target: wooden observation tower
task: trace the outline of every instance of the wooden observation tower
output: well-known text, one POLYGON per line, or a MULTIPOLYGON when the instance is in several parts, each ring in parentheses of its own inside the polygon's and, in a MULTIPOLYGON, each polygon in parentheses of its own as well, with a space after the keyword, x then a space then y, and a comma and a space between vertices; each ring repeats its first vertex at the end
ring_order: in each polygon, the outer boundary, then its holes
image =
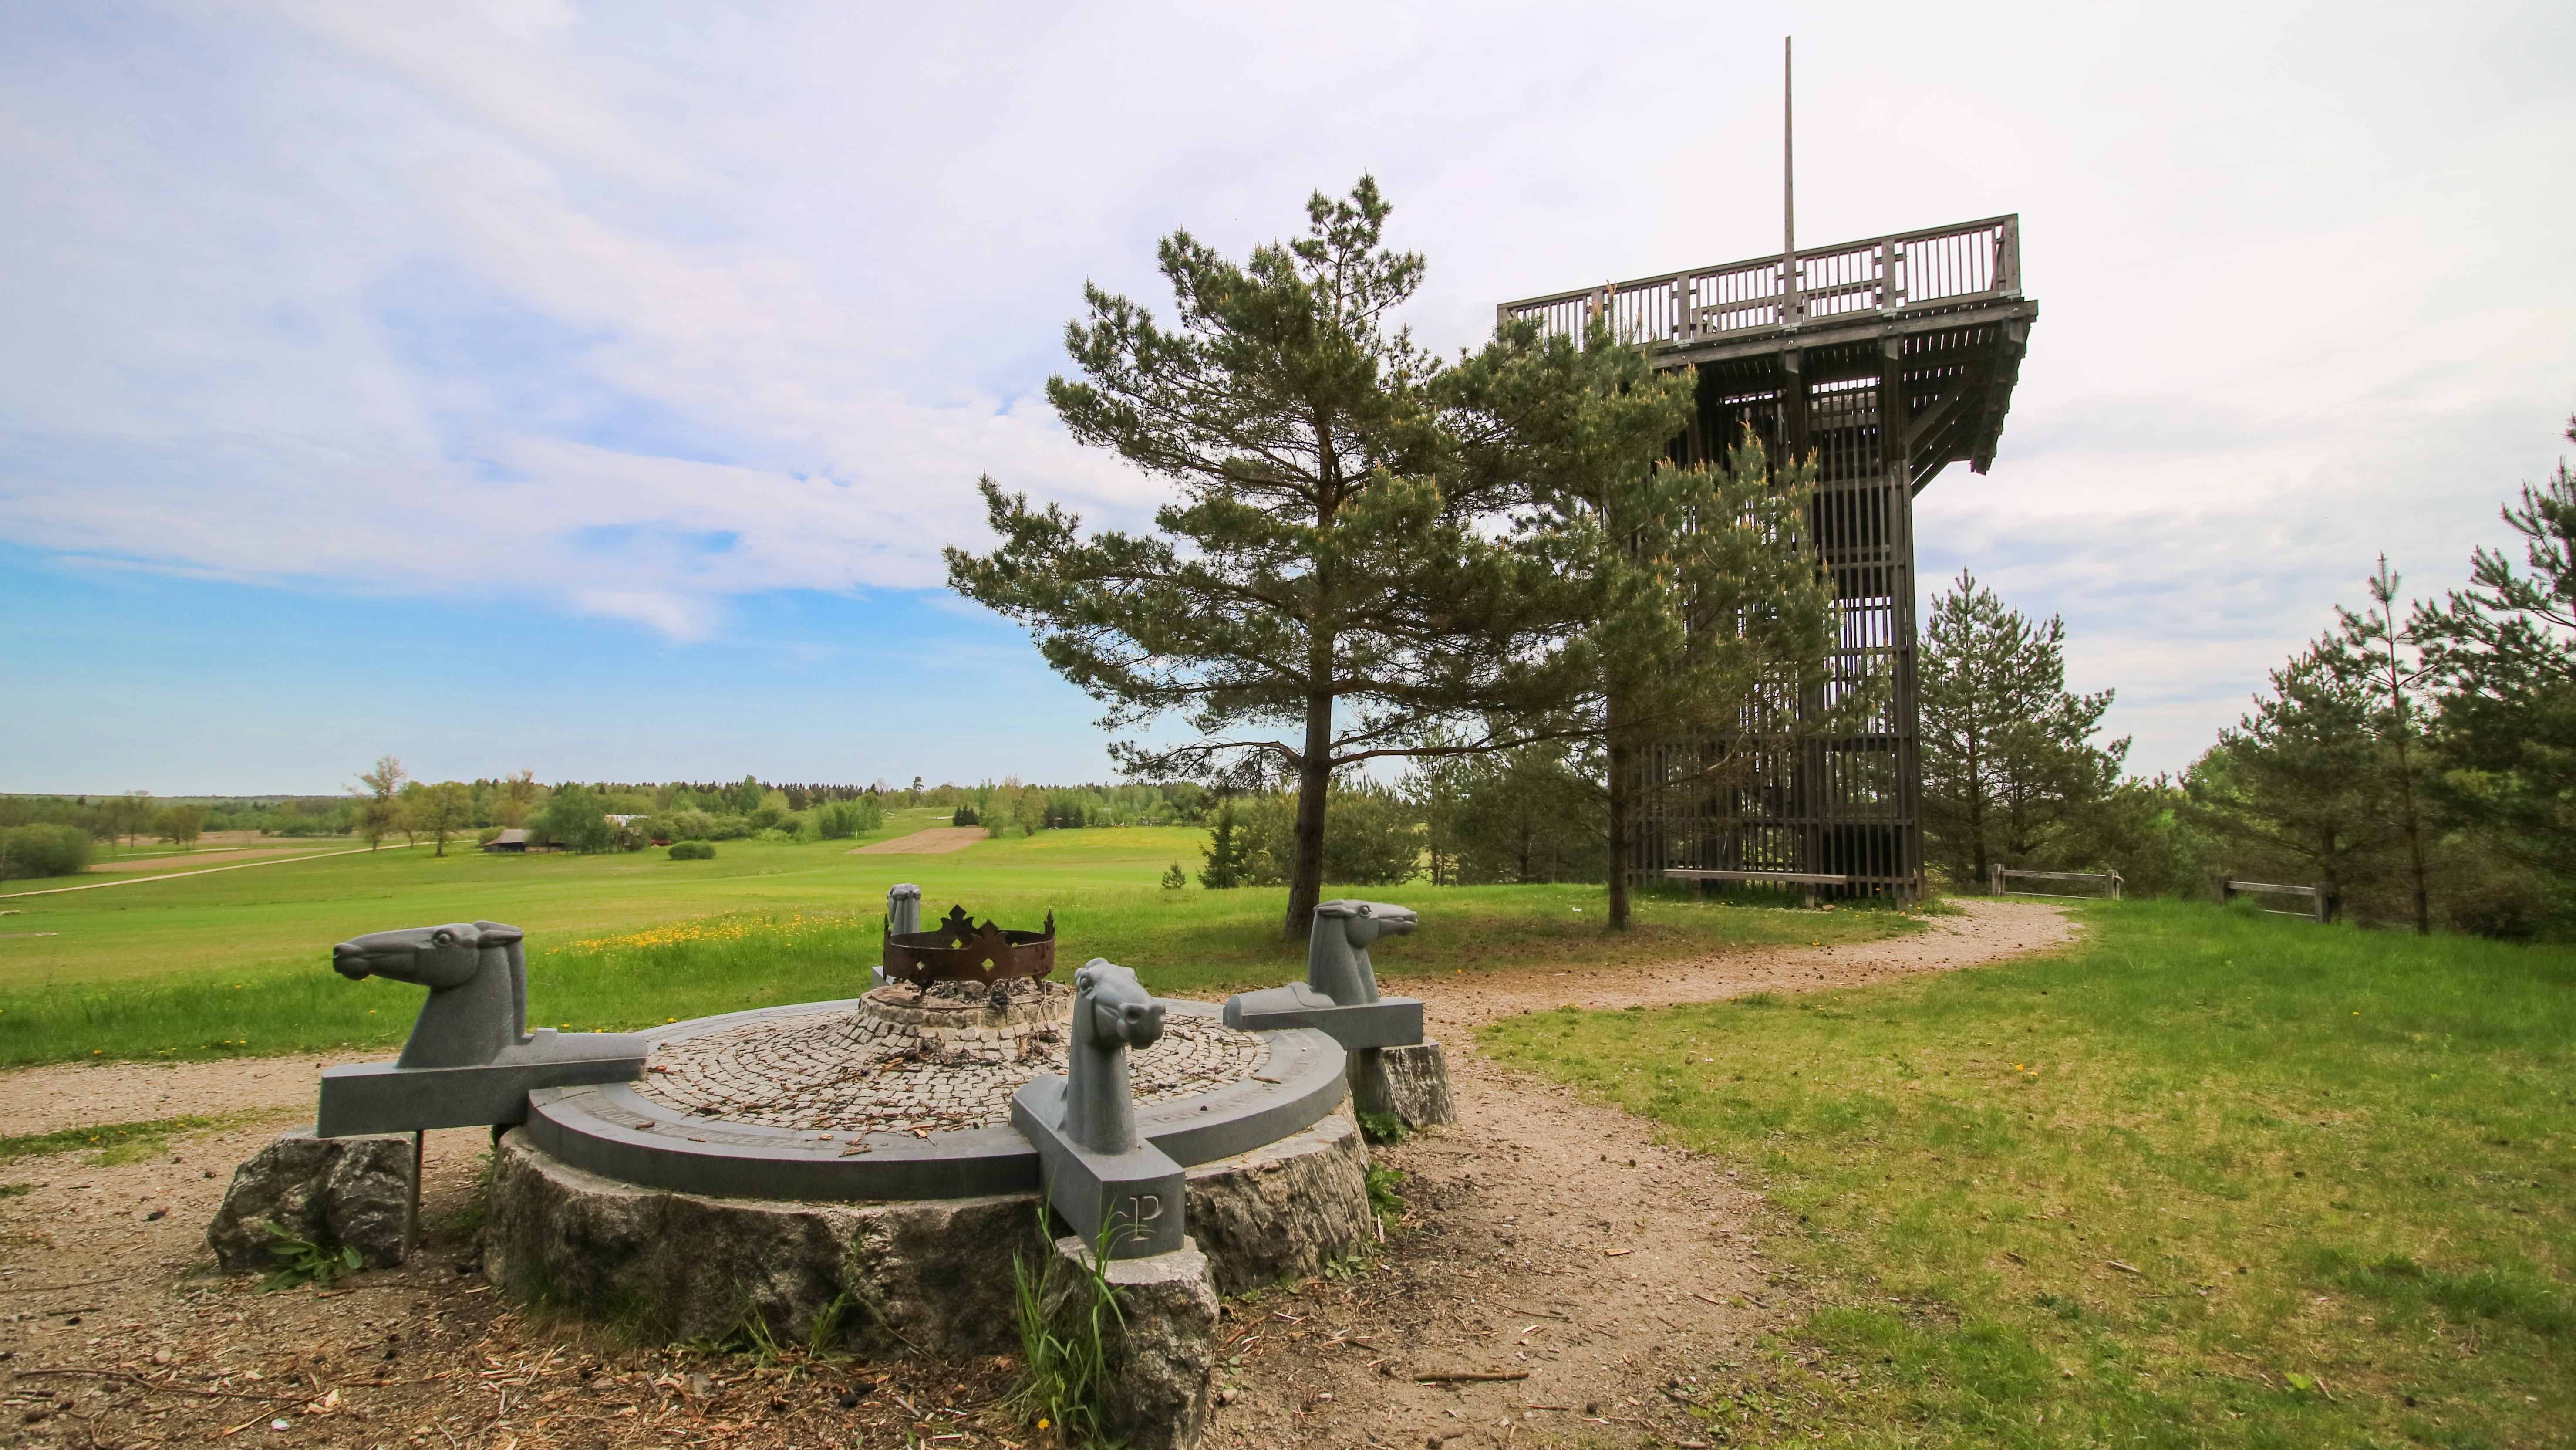
POLYGON ((1632 871, 1650 880, 1676 868, 1730 874, 1839 877, 1836 894, 1918 897, 1924 888, 1915 663, 1917 628, 1912 499, 1951 461, 1983 474, 1992 462, 2037 304, 2021 294, 2017 215, 1807 250, 1790 245, 1768 257, 1503 304, 1499 320, 1525 319, 1580 338, 1597 317, 1624 339, 1658 344, 1657 366, 1697 368, 1697 418, 1672 449, 1677 462, 1713 460, 1748 424, 1775 456, 1815 457, 1819 472, 1809 531, 1836 583, 1842 630, 1829 690, 1838 691, 1882 671, 1892 686, 1884 707, 1862 732, 1770 750, 1747 742, 1678 743, 1670 750, 1752 752, 1748 769, 1722 790, 1664 794, 1640 824, 1632 871))

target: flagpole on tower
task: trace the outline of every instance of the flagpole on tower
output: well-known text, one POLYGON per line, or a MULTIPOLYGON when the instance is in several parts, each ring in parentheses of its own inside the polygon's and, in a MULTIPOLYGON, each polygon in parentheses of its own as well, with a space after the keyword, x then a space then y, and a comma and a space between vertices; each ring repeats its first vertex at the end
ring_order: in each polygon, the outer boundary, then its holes
POLYGON ((1801 319, 1803 309, 1799 296, 1799 282, 1794 229, 1794 116, 1793 93, 1793 37, 1784 37, 1783 60, 1783 224, 1782 325, 1793 326, 1801 319))

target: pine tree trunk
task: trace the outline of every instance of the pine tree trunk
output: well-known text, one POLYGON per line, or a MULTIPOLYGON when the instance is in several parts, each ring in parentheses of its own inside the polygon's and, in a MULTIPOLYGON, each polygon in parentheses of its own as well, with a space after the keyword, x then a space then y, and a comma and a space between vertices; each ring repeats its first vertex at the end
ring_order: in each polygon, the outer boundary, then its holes
POLYGON ((2402 735, 2397 743, 2403 834, 2408 852, 2415 928, 2419 936, 2430 936, 2427 876, 2410 762, 2402 735))
POLYGON ((1966 803, 1966 813, 1974 863, 1974 882, 1983 883, 1991 882, 1991 862, 1986 827, 1986 802, 1982 772, 1983 762, 1973 751, 1969 757, 1968 786, 1966 803))
POLYGON ((1608 923, 1611 930, 1625 931, 1631 921, 1630 872, 1636 789, 1633 767, 1633 747, 1627 736, 1620 699, 1614 693, 1607 702, 1605 713, 1608 802, 1609 890, 1608 923))
MULTIPOLYGON (((1333 699, 1328 687, 1329 673, 1317 673, 1315 692, 1308 696, 1304 750, 1298 763, 1299 790, 1294 835, 1294 856, 1283 934, 1290 939, 1304 939, 1310 932, 1313 912, 1320 899, 1327 797, 1331 774, 1330 757, 1333 699)), ((1329 647, 1323 648, 1329 670, 1329 647)))

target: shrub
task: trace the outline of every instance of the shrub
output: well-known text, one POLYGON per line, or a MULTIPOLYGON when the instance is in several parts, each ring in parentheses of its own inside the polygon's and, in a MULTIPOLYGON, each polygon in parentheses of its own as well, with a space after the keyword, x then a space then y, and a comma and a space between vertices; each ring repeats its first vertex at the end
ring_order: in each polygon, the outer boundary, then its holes
POLYGON ((712 843, 705 841, 680 841, 668 847, 668 858, 675 860, 706 860, 715 858, 716 850, 712 843))
POLYGON ((951 824, 957 827, 970 827, 981 824, 977 811, 971 806, 961 804, 954 812, 951 824))
POLYGON ((821 839, 828 840, 846 839, 881 829, 883 824, 882 810, 873 799, 864 798, 857 800, 833 801, 815 810, 814 817, 821 839))
MULTIPOLYGON (((1423 836, 1418 816, 1409 803, 1372 784, 1354 788, 1334 787, 1327 798, 1323 880, 1333 885, 1364 886, 1401 884, 1419 875, 1423 836)), ((1294 853, 1293 833, 1296 804, 1294 796, 1279 793, 1245 801, 1238 823, 1244 849, 1242 882, 1255 886, 1285 885, 1294 853)))
POLYGON ((72 825, 36 824, 0 831, 0 879, 77 875, 90 863, 91 842, 86 832, 72 825))

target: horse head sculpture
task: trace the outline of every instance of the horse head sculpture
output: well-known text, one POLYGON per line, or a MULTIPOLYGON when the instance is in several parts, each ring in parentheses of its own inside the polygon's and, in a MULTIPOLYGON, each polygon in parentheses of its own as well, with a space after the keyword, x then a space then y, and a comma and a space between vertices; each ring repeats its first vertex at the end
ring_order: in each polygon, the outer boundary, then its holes
POLYGON ((1308 957, 1308 985, 1344 1007, 1379 1002, 1380 995, 1368 947, 1383 937, 1411 934, 1419 923, 1414 910, 1396 905, 1344 899, 1321 902, 1314 910, 1308 957))
POLYGON ((1127 1153, 1140 1144, 1129 1078, 1127 1050, 1150 1046, 1162 1036, 1166 1008, 1141 986, 1132 970, 1095 958, 1076 973, 1063 1125, 1064 1136, 1085 1150, 1105 1154, 1127 1153))
POLYGON ((474 1066, 493 1062, 506 1049, 525 1045, 526 971, 521 929, 489 921, 374 932, 333 946, 333 968, 352 981, 374 976, 426 986, 431 991, 396 1065, 402 1069, 474 1066))

